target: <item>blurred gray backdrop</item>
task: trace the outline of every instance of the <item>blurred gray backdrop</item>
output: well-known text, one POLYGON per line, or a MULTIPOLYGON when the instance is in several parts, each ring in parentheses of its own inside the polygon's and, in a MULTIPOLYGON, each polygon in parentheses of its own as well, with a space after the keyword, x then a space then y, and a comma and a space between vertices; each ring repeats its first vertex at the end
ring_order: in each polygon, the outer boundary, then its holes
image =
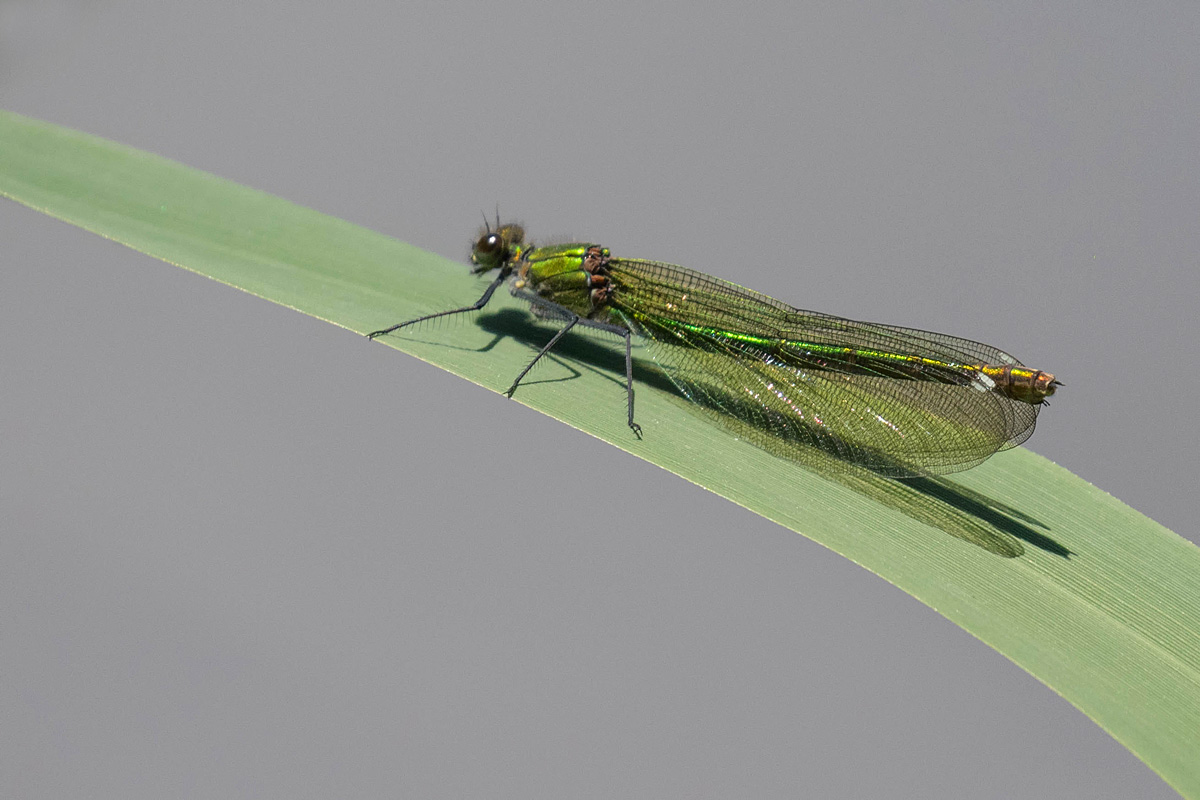
MULTIPOLYGON (((1141 797, 1174 796, 1155 775, 1064 700, 928 608, 825 549, 563 425, 403 355, 5 202, 0 204, 0 436, 0 605, 3 609, 0 794, 11 797, 1141 797), (603 476, 611 508, 580 499, 582 477, 603 476)), ((483 210, 521 218, 534 236, 576 236, 720 275, 806 308, 970 336, 1005 348, 1066 382, 1030 446, 1195 541, 1199 151, 1200 8, 1194 3, 408 3, 0 0, 0 106, 158 153, 462 260, 483 210)))

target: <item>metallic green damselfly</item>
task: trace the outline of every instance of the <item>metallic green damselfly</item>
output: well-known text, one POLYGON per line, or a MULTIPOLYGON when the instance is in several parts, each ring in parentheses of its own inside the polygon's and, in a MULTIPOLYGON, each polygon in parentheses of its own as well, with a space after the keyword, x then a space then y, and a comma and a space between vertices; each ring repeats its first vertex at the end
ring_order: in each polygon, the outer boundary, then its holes
POLYGON ((526 242, 522 226, 496 223, 495 230, 485 223, 470 257, 475 274, 499 271, 480 299, 468 306, 423 316, 368 334, 373 338, 428 319, 482 309, 502 283, 511 279, 511 294, 529 303, 536 316, 565 323, 516 378, 507 392, 510 398, 530 369, 576 325, 607 331, 624 339, 629 428, 641 439, 641 428, 634 420, 632 336, 644 340, 657 365, 683 395, 718 418, 737 419, 739 431, 767 449, 776 441, 806 444, 846 462, 895 478, 947 473, 972 468, 995 453, 1022 443, 1032 434, 1039 410, 1060 384, 1051 373, 1026 368, 1013 356, 989 345, 947 335, 800 310, 737 285, 673 264, 612 256, 608 249, 590 242, 539 246, 526 242))

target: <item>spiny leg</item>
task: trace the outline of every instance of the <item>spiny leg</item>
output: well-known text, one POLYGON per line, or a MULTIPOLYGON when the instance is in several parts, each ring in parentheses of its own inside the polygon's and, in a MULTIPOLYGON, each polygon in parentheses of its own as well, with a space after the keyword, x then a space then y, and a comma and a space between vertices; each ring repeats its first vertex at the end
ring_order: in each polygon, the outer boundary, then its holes
POLYGON ((580 321, 580 317, 573 314, 566 325, 558 331, 516 378, 505 394, 511 398, 522 380, 539 360, 556 345, 559 340, 580 321))
POLYGON ((632 332, 628 327, 579 318, 579 323, 584 326, 613 333, 623 338, 625 342, 625 365, 628 408, 628 425, 638 438, 642 439, 642 429, 634 420, 634 399, 632 353, 632 332))
POLYGON ((465 307, 426 315, 418 318, 399 323, 390 327, 367 334, 367 338, 373 339, 379 336, 390 333, 398 329, 434 318, 461 313, 480 310, 488 303, 495 291, 509 276, 511 270, 502 270, 495 280, 490 284, 480 299, 473 304, 465 307))
POLYGON ((632 363, 632 356, 631 331, 626 329, 623 334, 626 346, 626 367, 628 410, 628 424, 639 440, 642 438, 642 434, 641 427, 634 420, 634 397, 632 363))
POLYGON ((558 333, 525 370, 509 390, 510 398, 516 386, 537 360, 543 355, 572 327, 577 323, 583 326, 616 334, 625 340, 626 348, 626 383, 628 403, 628 424, 638 438, 642 438, 641 427, 634 420, 634 396, 632 366, 632 333, 629 327, 596 321, 579 316, 560 305, 527 291, 518 289, 513 291, 514 296, 528 301, 534 306, 543 308, 552 314, 570 319, 569 324, 558 333))

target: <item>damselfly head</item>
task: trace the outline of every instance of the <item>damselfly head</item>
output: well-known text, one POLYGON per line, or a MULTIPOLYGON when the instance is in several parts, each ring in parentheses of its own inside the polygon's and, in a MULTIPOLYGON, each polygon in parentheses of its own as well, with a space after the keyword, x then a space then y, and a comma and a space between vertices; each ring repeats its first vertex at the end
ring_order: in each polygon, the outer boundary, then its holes
POLYGON ((470 261, 474 265, 473 272, 482 273, 501 267, 505 262, 518 257, 524 244, 524 230, 520 225, 514 224, 500 225, 498 221, 495 231, 485 225, 473 247, 470 261))

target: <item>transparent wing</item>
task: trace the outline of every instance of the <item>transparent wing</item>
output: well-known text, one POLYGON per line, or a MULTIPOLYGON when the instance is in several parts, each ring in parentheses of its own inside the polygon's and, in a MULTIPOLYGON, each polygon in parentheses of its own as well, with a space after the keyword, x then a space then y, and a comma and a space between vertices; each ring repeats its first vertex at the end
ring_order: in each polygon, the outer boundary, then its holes
POLYGON ((971 373, 954 365, 1017 364, 1016 359, 1000 350, 966 339, 888 325, 864 323, 796 309, 766 296, 685 268, 643 260, 611 259, 607 269, 616 287, 610 304, 622 321, 645 338, 652 356, 683 394, 721 419, 731 416, 739 422, 738 430, 766 450, 779 450, 781 443, 805 443, 848 462, 896 477, 953 472, 973 467, 991 455, 1026 440, 1035 426, 1038 407, 990 390, 971 373), (850 357, 844 359, 812 357, 798 343, 925 358, 943 365, 914 372, 905 360, 850 357))

